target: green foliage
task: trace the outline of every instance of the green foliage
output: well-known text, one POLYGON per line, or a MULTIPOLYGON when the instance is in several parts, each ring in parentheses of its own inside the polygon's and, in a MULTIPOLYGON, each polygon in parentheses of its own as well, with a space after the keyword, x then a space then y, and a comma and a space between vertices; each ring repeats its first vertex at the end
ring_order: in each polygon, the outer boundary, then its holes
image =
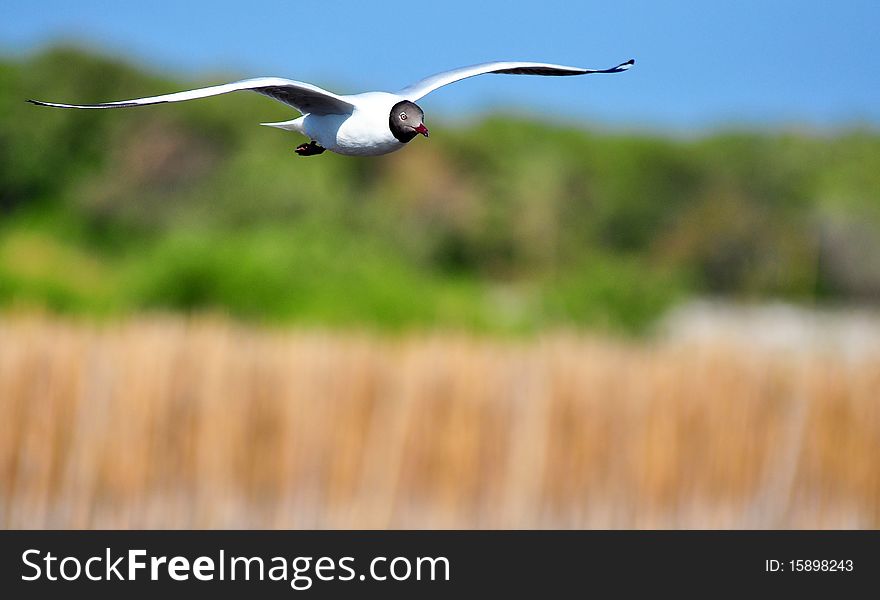
POLYGON ((215 81, 171 82, 121 62, 62 46, 22 60, 0 62, 0 306, 32 305, 76 314, 113 315, 142 310, 223 311, 251 320, 387 327, 450 327, 498 331, 524 331, 572 324, 640 332, 673 303, 692 294, 801 298, 880 300, 880 160, 880 135, 864 129, 834 134, 729 132, 693 139, 599 133, 498 115, 466 127, 433 122, 431 141, 416 140, 403 152, 381 158, 359 159, 329 155, 303 160, 291 152, 299 140, 289 133, 255 126, 258 122, 291 118, 293 110, 246 92, 188 103, 114 111, 62 111, 25 105, 25 97, 89 102, 157 94, 215 81))

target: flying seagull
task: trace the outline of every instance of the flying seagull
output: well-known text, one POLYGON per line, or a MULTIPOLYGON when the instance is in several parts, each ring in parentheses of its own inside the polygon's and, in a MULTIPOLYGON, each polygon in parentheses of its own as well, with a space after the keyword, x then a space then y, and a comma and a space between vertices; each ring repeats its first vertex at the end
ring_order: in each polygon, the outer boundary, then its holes
POLYGON ((628 70, 634 63, 633 59, 611 68, 599 70, 532 62, 491 62, 456 69, 432 75, 397 92, 369 92, 352 95, 338 95, 311 84, 283 78, 263 77, 164 95, 96 104, 67 104, 29 100, 33 104, 62 108, 93 109, 124 108, 197 99, 242 90, 250 90, 291 106, 301 113, 300 117, 289 121, 261 124, 299 133, 308 137, 311 141, 297 146, 296 153, 302 156, 317 155, 329 150, 338 154, 368 156, 385 154, 399 150, 419 134, 428 137, 429 132, 424 123, 424 112, 415 102, 438 88, 466 78, 489 73, 502 74, 555 76, 569 76, 602 73, 618 73, 628 70))

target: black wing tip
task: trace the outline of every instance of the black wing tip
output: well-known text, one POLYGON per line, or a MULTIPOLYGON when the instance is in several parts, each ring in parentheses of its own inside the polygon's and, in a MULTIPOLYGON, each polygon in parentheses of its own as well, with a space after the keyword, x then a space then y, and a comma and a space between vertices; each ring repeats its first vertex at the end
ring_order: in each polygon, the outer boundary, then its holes
POLYGON ((615 67, 610 69, 605 72, 614 73, 619 73, 628 71, 635 63, 635 59, 630 59, 627 61, 622 63, 615 67))
POLYGON ((56 104, 48 102, 40 101, 31 99, 27 99, 26 102, 39 106, 64 108, 64 106, 60 106, 56 104))
MULTIPOLYGON (((31 99, 26 99, 26 102, 36 105, 64 109, 90 109, 113 108, 122 108, 138 106, 141 104, 135 102, 122 101, 118 102, 95 104, 65 104, 50 102, 39 101, 31 99)), ((165 101, 153 102, 151 104, 165 103, 165 101)))

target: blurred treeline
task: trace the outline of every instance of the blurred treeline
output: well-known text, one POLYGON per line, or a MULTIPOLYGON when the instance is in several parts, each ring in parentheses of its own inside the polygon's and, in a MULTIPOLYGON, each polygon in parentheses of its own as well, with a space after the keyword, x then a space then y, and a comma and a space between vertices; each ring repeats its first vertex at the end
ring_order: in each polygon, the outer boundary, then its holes
POLYGON ((295 111, 254 94, 242 93, 181 104, 112 111, 66 111, 31 106, 25 98, 89 103, 157 94, 239 78, 233 74, 215 74, 200 81, 172 81, 122 62, 67 46, 0 62, 0 307, 34 306, 67 313, 110 316, 140 310, 213 310, 260 321, 374 325, 382 327, 431 326, 510 331, 569 325, 640 331, 672 304, 693 295, 876 303, 880 298, 880 134, 860 128, 832 133, 731 131, 686 138, 644 134, 605 133, 509 116, 494 116, 474 122, 446 124, 425 105, 432 138, 415 140, 405 151, 382 158, 296 157, 297 136, 255 124, 292 118, 295 111))

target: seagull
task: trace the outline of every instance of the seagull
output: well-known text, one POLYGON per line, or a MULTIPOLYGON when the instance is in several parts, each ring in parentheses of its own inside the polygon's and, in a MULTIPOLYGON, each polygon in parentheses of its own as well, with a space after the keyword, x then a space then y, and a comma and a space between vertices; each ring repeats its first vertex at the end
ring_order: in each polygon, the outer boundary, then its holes
POLYGON ((225 84, 157 96, 95 104, 68 104, 27 100, 37 105, 61 108, 90 109, 124 108, 197 99, 243 90, 253 91, 293 107, 302 115, 290 121, 260 124, 298 133, 308 137, 311 141, 300 145, 294 150, 299 156, 319 155, 326 150, 343 155, 372 156, 390 153, 401 149, 419 134, 428 137, 429 131, 424 122, 424 112, 415 102, 439 88, 464 79, 484 74, 499 74, 565 76, 624 72, 634 65, 633 59, 608 69, 590 69, 535 62, 489 62, 442 72, 423 79, 395 93, 383 92, 369 92, 352 95, 339 95, 308 83, 278 77, 260 77, 225 84))

